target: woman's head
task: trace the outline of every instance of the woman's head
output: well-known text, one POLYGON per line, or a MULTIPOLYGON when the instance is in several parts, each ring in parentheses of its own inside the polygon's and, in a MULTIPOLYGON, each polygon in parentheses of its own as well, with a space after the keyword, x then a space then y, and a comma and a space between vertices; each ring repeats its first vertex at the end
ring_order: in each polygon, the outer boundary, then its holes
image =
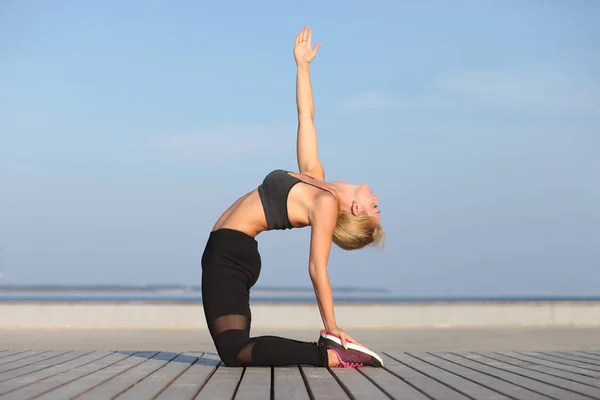
POLYGON ((339 214, 333 236, 334 243, 341 248, 347 250, 351 250, 360 249, 368 245, 378 245, 383 243, 384 233, 380 223, 380 212, 378 208, 379 198, 374 195, 367 185, 348 185, 344 191, 345 196, 341 196, 341 201, 339 214))

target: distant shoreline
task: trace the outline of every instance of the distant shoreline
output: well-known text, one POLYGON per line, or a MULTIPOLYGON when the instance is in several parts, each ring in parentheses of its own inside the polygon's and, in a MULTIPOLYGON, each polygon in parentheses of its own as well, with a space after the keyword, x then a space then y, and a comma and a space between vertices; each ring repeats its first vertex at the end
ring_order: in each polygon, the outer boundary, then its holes
MULTIPOLYGON (((31 291, 42 292, 77 292, 82 291, 91 292, 161 292, 166 291, 201 292, 201 285, 173 284, 153 284, 141 285, 119 284, 75 284, 71 285, 67 284, 10 284, 2 283, 0 286, 0 294, 4 291, 13 292, 31 291)), ((254 286, 253 290, 274 292, 283 291, 285 292, 312 291, 312 287, 278 286, 260 286, 254 286)), ((349 286, 333 287, 335 292, 352 292, 371 293, 375 292, 379 293, 391 291, 383 288, 363 288, 349 286)))
MULTIPOLYGON (((600 302, 600 297, 463 297, 408 297, 386 296, 366 296, 344 295, 334 295, 335 303, 379 303, 392 304, 441 303, 528 303, 573 303, 600 302)), ((103 296, 83 295, 79 296, 63 295, 28 295, 24 296, 14 295, 7 295, 0 293, 0 303, 131 303, 176 304, 187 304, 202 303, 202 296, 161 296, 151 295, 145 296, 131 295, 127 296, 109 295, 103 296)), ((251 303, 273 303, 296 304, 314 303, 316 301, 314 295, 298 296, 270 296, 251 296, 251 303)))
MULTIPOLYGON (((84 285, 38 284, 26 285, 2 284, 0 288, 0 303, 123 303, 127 302, 144 303, 163 303, 167 304, 202 303, 201 287, 197 285, 164 284, 160 285, 84 285)), ((494 296, 476 295, 451 296, 447 295, 432 295, 410 296, 380 288, 333 287, 334 300, 338 303, 388 303, 400 304, 423 303, 491 303, 590 302, 600 302, 600 294, 593 296, 561 295, 498 295, 494 296)), ((250 297, 253 303, 282 303, 291 304, 316 302, 313 289, 309 287, 258 286, 252 289, 250 297)))

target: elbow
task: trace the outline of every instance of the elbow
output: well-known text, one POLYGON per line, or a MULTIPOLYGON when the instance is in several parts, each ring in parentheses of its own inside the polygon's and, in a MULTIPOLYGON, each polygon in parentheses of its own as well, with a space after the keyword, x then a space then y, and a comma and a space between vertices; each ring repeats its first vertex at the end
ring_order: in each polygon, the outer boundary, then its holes
POLYGON ((308 111, 299 110, 298 115, 298 122, 307 121, 314 122, 314 112, 308 111))
POLYGON ((312 281, 320 280, 319 279, 325 274, 326 276, 326 268, 317 264, 315 264, 311 263, 310 265, 309 263, 309 275, 312 281))

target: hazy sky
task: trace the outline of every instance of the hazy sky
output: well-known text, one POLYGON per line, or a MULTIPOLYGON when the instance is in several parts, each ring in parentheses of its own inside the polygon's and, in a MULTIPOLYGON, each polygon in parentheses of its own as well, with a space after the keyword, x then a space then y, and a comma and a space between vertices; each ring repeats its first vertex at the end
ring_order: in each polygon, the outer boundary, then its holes
MULTIPOLYGON (((0 282, 35 283, 200 283, 200 257, 214 220, 240 195, 256 187, 272 168, 295 169, 295 66, 292 53, 293 37, 306 24, 323 45, 312 68, 321 156, 329 179, 369 184, 381 198, 382 222, 387 232, 386 249, 345 252, 334 248, 329 267, 332 284, 388 288, 406 295, 600 295, 600 2, 593 0, 567 1, 518 0, 496 1, 226 1, 45 1, 9 0, 0 2, 0 274, 0 282)), ((259 285, 310 285, 307 270, 309 229, 260 234, 263 268, 259 285)))

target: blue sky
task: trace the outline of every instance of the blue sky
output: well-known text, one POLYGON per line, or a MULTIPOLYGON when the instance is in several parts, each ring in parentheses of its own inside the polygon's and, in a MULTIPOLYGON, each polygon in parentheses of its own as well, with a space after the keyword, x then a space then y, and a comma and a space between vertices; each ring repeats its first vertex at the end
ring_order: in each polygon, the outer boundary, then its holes
MULTIPOLYGON (((388 1, 225 2, 53 1, 3 1, 0 7, 0 266, 4 281, 20 283, 200 283, 200 257, 209 231, 221 212, 240 195, 256 187, 270 170, 296 168, 293 38, 304 25, 312 26, 315 41, 324 42, 312 68, 321 156, 329 179, 369 184, 381 198, 382 221, 387 233, 385 250, 333 251, 329 267, 332 284, 387 288, 406 295, 600 295, 600 267, 600 3, 593 1, 388 1)), ((259 285, 310 285, 307 270, 309 229, 267 233, 258 236, 264 264, 259 285)))

